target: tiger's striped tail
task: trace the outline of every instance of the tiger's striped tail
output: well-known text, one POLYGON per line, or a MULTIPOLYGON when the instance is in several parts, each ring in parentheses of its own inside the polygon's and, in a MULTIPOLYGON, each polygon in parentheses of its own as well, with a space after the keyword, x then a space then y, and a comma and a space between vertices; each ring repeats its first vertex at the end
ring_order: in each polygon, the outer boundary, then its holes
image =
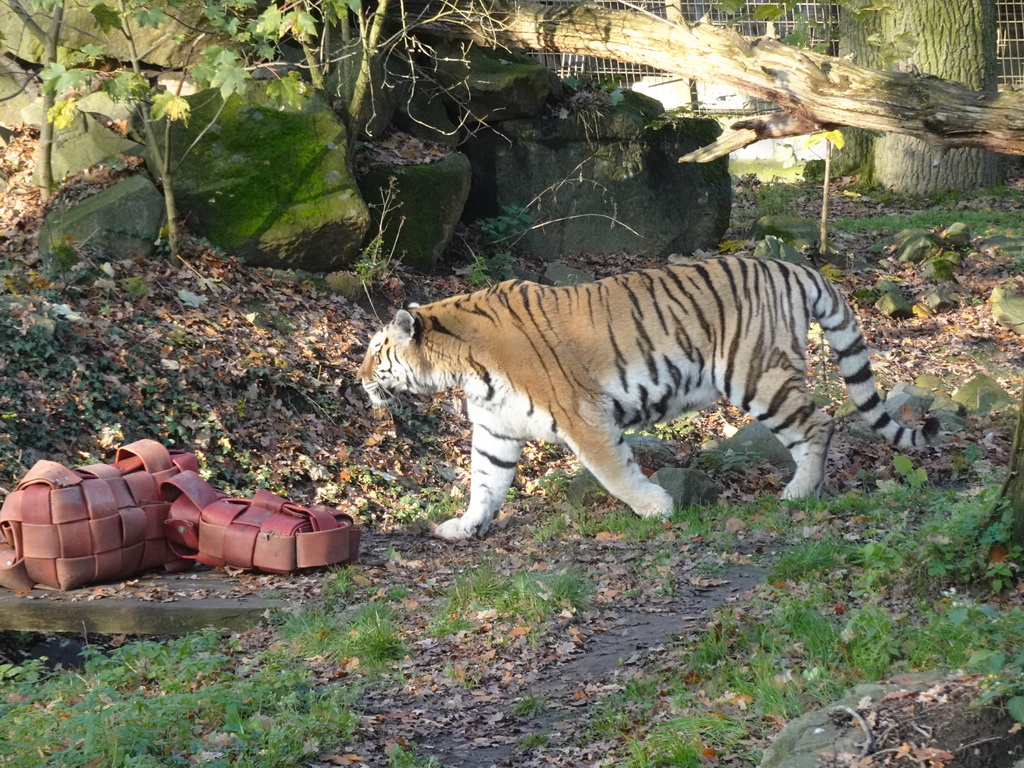
POLYGON ((870 364, 865 340, 856 317, 850 306, 834 287, 823 277, 819 275, 824 292, 810 308, 812 316, 818 320, 831 347, 851 400, 856 406, 861 417, 890 444, 900 449, 924 447, 934 442, 939 430, 939 421, 933 417, 927 418, 921 429, 913 429, 902 425, 891 417, 879 395, 870 364))

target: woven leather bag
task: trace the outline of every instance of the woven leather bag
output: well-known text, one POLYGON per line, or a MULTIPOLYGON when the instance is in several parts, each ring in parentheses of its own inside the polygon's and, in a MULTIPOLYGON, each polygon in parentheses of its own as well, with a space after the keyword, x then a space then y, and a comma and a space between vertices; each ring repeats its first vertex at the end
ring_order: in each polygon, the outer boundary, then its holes
POLYGON ((154 440, 140 440, 118 450, 113 465, 99 464, 72 469, 51 461, 38 461, 0 507, 0 585, 16 590, 29 590, 38 587, 67 591, 91 583, 123 579, 158 568, 173 571, 191 568, 192 561, 177 556, 167 543, 164 526, 171 505, 160 498, 160 483, 184 471, 199 469, 194 455, 183 451, 171 451, 154 440))
POLYGON ((169 518, 166 523, 168 541, 179 556, 217 567, 228 566, 243 569, 283 574, 306 568, 351 562, 358 558, 361 529, 355 525, 352 517, 340 511, 320 506, 300 507, 266 490, 258 490, 251 499, 232 498, 213 488, 194 472, 184 472, 162 483, 162 495, 172 501, 169 518))

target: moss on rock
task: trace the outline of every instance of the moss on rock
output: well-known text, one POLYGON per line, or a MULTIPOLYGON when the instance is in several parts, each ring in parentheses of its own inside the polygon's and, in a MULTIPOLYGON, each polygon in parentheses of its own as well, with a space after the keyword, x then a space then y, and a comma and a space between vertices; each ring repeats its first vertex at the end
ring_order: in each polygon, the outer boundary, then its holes
POLYGON ((369 223, 369 214, 346 162, 346 130, 321 98, 307 93, 299 110, 283 108, 268 98, 264 84, 252 83, 245 97, 231 96, 225 104, 218 91, 203 91, 188 98, 192 111, 188 124, 173 123, 172 157, 177 158, 183 149, 196 144, 175 171, 174 187, 180 207, 194 229, 220 247, 254 265, 328 271, 353 261, 369 223))
POLYGON ((393 246, 395 256, 416 270, 429 271, 448 245, 469 193, 471 173, 468 157, 460 153, 451 153, 438 162, 375 169, 360 180, 360 187, 371 208, 374 220, 373 233, 383 223, 385 251, 391 251, 393 246), (380 222, 380 205, 389 188, 392 176, 395 180, 392 204, 396 206, 387 221, 380 222))

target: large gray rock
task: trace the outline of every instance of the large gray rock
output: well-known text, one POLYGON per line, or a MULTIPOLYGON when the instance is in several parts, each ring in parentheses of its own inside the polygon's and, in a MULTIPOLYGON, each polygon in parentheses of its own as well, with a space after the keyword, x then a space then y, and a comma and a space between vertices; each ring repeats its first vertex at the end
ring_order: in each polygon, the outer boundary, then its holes
POLYGON ((369 236, 375 238, 383 225, 383 247, 401 261, 421 271, 429 271, 447 248, 461 215, 470 190, 471 169, 466 155, 456 152, 448 155, 436 163, 398 166, 373 170, 358 182, 364 198, 370 207, 373 221, 369 236), (381 222, 384 197, 391 193, 394 210, 381 222), (391 177, 395 179, 394 187, 390 185, 391 177))
MULTIPOLYGON (((142 53, 145 62, 162 67, 183 67, 194 63, 197 42, 202 41, 200 48, 217 43, 217 38, 208 34, 204 4, 197 3, 175 8, 172 19, 156 27, 132 24, 135 48, 142 53)), ((102 31, 98 26, 90 9, 93 3, 66 3, 58 48, 58 60, 67 64, 70 51, 78 51, 87 45, 104 45, 114 59, 127 60, 128 40, 119 30, 102 31)), ((6 3, 0 6, 0 37, 4 42, 4 48, 21 60, 39 64, 45 60, 44 44, 31 33, 17 14, 6 3)), ((50 13, 32 10, 31 16, 44 30, 50 26, 50 13)))
POLYGON ((0 56, 0 123, 13 126, 22 122, 32 122, 25 119, 24 111, 32 112, 33 105, 38 105, 34 112, 41 116, 42 111, 40 89, 34 74, 27 71, 19 64, 6 56, 0 56))
MULTIPOLYGON (((252 82, 244 99, 234 94, 225 104, 218 91, 208 89, 187 98, 192 111, 188 124, 178 121, 171 125, 175 162, 184 148, 196 144, 175 171, 174 188, 181 214, 193 230, 223 249, 253 265, 326 272, 349 264, 356 259, 369 224, 369 213, 346 161, 346 130, 322 99, 307 91, 299 110, 275 103, 267 96, 265 83, 252 82)), ((147 147, 151 168, 158 168, 158 146, 147 147)))
POLYGON ((660 111, 660 103, 630 93, 619 107, 586 116, 570 114, 563 118, 551 114, 534 120, 505 121, 495 130, 483 128, 463 145, 473 165, 473 188, 465 217, 468 222, 498 216, 503 210, 528 206, 535 226, 517 242, 517 247, 548 260, 579 254, 609 254, 627 250, 657 256, 715 246, 728 225, 731 189, 726 162, 680 164, 676 160, 686 152, 712 142, 721 130, 712 120, 689 120, 657 129, 646 126, 660 111))
POLYGON ((489 124, 536 115, 550 99, 560 94, 561 86, 554 74, 536 60, 512 51, 473 46, 466 50, 458 46, 440 44, 433 59, 437 84, 454 94, 469 119, 489 124))
POLYGON ((419 82, 403 83, 399 88, 398 104, 393 119, 394 125, 401 130, 417 138, 437 142, 452 147, 459 146, 466 131, 453 121, 446 107, 448 96, 443 92, 419 82))
MULTIPOLYGON (((69 127, 54 131, 54 140, 51 159, 51 169, 54 181, 59 181, 69 175, 120 155, 142 156, 144 152, 144 146, 110 130, 91 115, 79 111, 69 127)), ((34 177, 39 178, 38 166, 34 177)))
MULTIPOLYGON (((372 74, 371 86, 364 97, 361 110, 361 118, 365 133, 371 137, 378 137, 383 134, 391 122, 397 106, 396 89, 389 83, 382 86, 386 79, 387 56, 372 56, 370 65, 372 74)), ((362 64, 362 42, 357 38, 348 43, 341 45, 337 57, 337 61, 330 73, 325 84, 325 90, 329 98, 336 103, 335 107, 340 113, 348 114, 348 110, 362 64)))
POLYGON ((116 260, 133 255, 145 258, 152 254, 165 217, 163 196, 145 175, 137 174, 122 180, 69 209, 48 214, 40 231, 38 242, 40 251, 52 251, 59 244, 71 239, 76 246, 91 246, 97 249, 101 257, 116 260))

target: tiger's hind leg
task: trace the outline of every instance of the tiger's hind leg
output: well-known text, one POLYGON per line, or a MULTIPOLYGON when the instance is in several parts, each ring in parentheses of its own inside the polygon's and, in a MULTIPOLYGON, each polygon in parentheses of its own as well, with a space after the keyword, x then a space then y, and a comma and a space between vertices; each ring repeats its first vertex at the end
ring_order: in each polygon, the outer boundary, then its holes
POLYGON ((805 385, 805 376, 796 372, 775 369, 762 376, 758 384, 757 394, 747 407, 748 412, 769 427, 791 454, 796 466, 794 475, 781 494, 782 499, 797 499, 820 494, 824 483, 826 460, 834 426, 832 419, 816 407, 805 385))
POLYGON ((573 434, 566 436, 567 442, 583 464, 610 493, 631 507, 636 514, 642 517, 666 518, 673 512, 673 500, 669 493, 645 476, 633 456, 632 451, 619 428, 611 425, 593 426, 574 425, 573 434))

